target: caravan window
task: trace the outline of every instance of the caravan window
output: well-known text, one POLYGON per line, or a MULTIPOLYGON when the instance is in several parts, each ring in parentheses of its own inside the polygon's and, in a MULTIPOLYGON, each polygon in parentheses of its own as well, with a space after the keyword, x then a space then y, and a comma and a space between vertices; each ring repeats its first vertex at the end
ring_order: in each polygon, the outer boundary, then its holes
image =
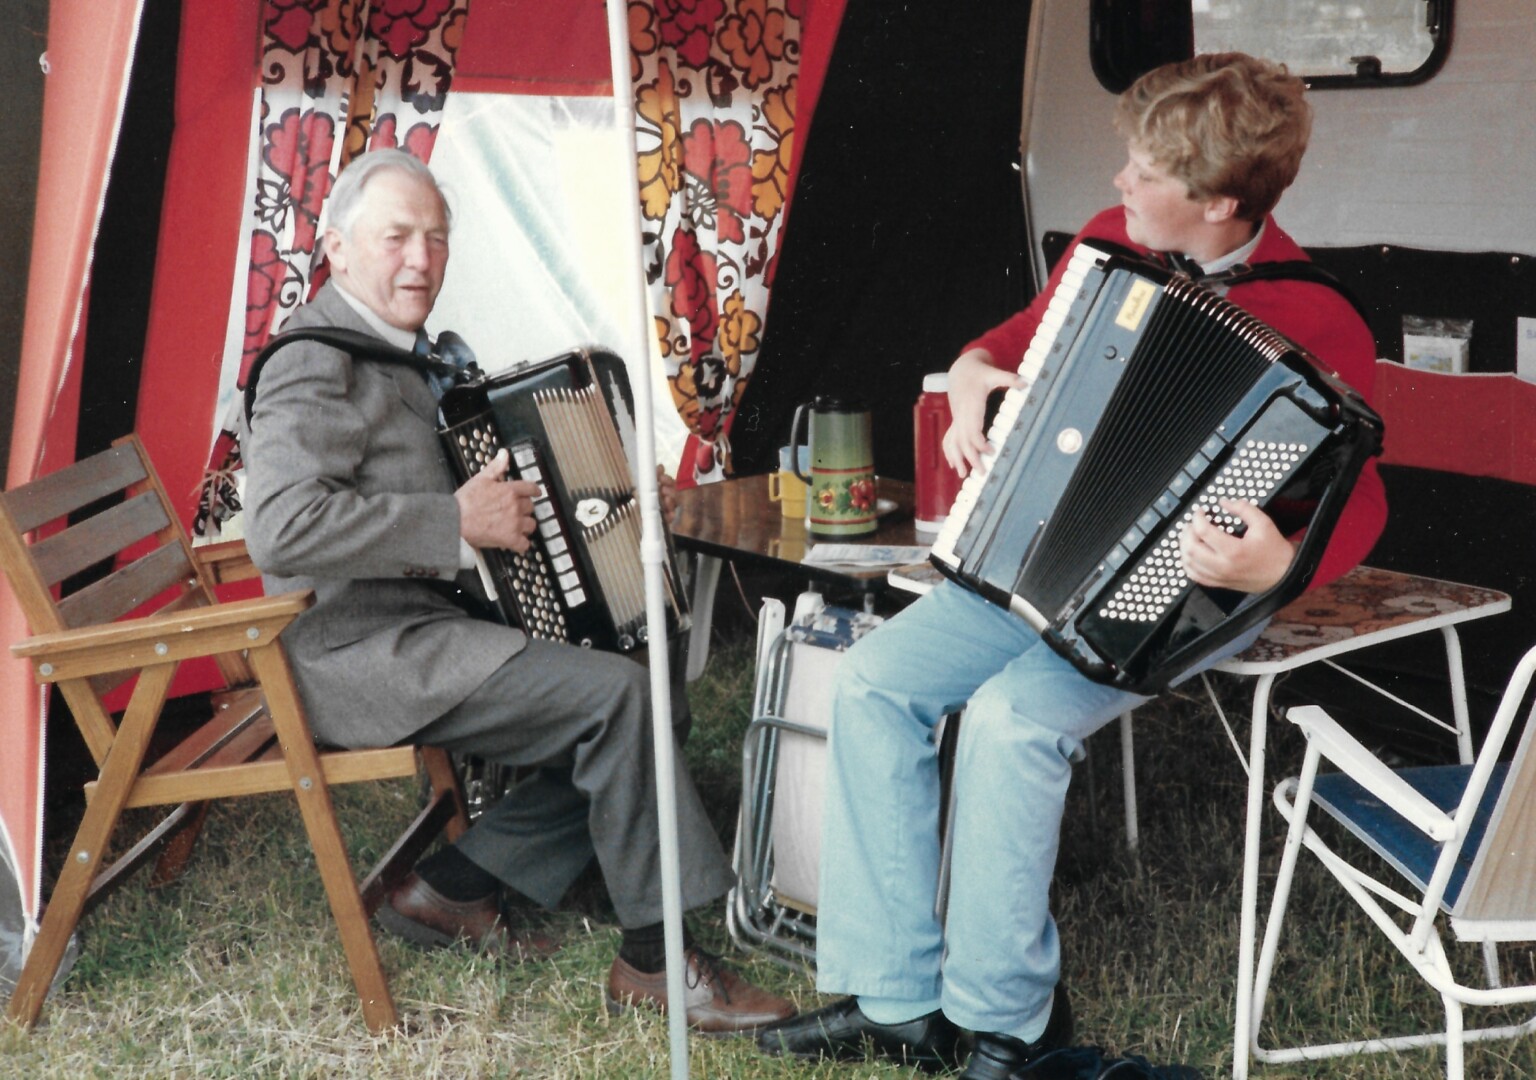
POLYGON ((1101 83, 1112 92, 1120 92, 1140 75, 1159 64, 1198 53, 1240 51, 1281 61, 1315 88, 1402 85, 1425 81, 1439 68, 1449 47, 1452 0, 1092 0, 1092 63, 1101 83))

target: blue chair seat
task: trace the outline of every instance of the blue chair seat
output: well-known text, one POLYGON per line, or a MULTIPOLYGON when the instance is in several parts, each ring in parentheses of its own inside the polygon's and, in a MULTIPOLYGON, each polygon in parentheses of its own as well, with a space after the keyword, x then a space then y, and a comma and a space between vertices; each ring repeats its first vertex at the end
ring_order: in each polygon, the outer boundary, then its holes
MULTIPOLYGON (((1320 774, 1316 779, 1314 801, 1421 890, 1425 888, 1439 855, 1439 846, 1368 791, 1343 773, 1320 774)), ((1442 908, 1453 911, 1474 858, 1481 845, 1492 810, 1503 787, 1508 765, 1502 762, 1495 766, 1442 899, 1442 908)), ((1396 770, 1398 776, 1440 809, 1450 812, 1460 803, 1473 769, 1470 765, 1412 767, 1396 770)))

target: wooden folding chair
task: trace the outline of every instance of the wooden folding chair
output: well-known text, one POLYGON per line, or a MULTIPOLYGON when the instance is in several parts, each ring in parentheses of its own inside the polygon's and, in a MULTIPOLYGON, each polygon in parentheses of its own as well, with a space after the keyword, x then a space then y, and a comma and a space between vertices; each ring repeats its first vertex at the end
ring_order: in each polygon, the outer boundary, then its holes
POLYGON ((221 603, 213 585, 254 574, 240 542, 192 548, 138 439, 130 436, 101 453, 0 496, 0 561, 34 636, 11 647, 14 655, 30 660, 39 682, 57 684, 100 772, 86 787, 87 807, 8 1005, 8 1016, 26 1025, 34 1024, 78 920, 116 883, 158 852, 160 880, 176 875, 193 843, 209 799, 292 790, 307 831, 369 1027, 375 1033, 397 1025, 397 1016, 368 921, 389 886, 401 877, 439 831, 454 839, 466 824, 454 771, 444 751, 406 747, 322 752, 316 747, 278 635, 313 599, 307 592, 221 603), (419 756, 431 782, 431 797, 416 819, 360 887, 347 858, 329 792, 332 784, 416 776, 419 756), (213 657, 229 689, 213 696, 210 717, 152 763, 146 760, 180 662, 213 657), (102 859, 125 808, 173 805, 168 816, 108 867, 102 859), (134 680, 120 720, 110 711, 104 695, 134 680), (81 588, 62 587, 102 571, 106 573, 81 588))
POLYGON ((1302 846, 1313 852, 1444 1003, 1446 1023, 1444 1031, 1256 1051, 1263 1062, 1290 1062, 1360 1053, 1444 1045, 1447 1076, 1461 1080, 1466 1041, 1516 1037, 1536 1031, 1536 1015, 1519 1024, 1464 1030, 1463 1006, 1503 1006, 1536 1002, 1536 982, 1503 986, 1495 949, 1499 942, 1536 942, 1536 721, 1528 696, 1536 669, 1535 647, 1518 664, 1476 759, 1457 765, 1389 768, 1316 706, 1292 708, 1286 716, 1306 734, 1308 747, 1300 776, 1278 785, 1273 800, 1290 825, 1259 962, 1254 999, 1254 1031, 1259 1029, 1296 862, 1302 846), (1333 818, 1397 872, 1390 885, 1360 867, 1354 844, 1326 844, 1306 822, 1314 809, 1333 818), (1442 937, 1447 929, 1455 941, 1483 943, 1485 985, 1466 985, 1454 972, 1442 937), (1323 758, 1339 770, 1319 774, 1323 758))

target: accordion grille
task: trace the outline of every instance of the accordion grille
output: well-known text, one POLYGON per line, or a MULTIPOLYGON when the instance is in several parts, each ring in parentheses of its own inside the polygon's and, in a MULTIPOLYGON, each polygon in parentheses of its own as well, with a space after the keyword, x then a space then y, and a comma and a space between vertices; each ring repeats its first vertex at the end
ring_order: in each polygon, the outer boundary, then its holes
POLYGON ((1040 611, 1052 611, 1069 602, 1076 587, 1092 573, 1100 558, 1133 525, 1140 512, 1160 497, 1167 483, 1218 428, 1285 347, 1284 342, 1237 307, 1209 293, 1182 288, 1183 279, 1174 279, 1167 287, 1106 406, 1095 435, 1062 492, 1057 514, 1044 525, 1019 589, 1037 598, 1040 611))
POLYGON ((627 458, 600 391, 595 385, 581 388, 537 391, 534 398, 553 456, 559 463, 568 490, 578 506, 577 514, 592 565, 616 626, 637 628, 645 616, 644 572, 633 554, 640 548, 641 524, 627 458), (593 524, 582 521, 581 505, 589 501, 612 509, 593 524))

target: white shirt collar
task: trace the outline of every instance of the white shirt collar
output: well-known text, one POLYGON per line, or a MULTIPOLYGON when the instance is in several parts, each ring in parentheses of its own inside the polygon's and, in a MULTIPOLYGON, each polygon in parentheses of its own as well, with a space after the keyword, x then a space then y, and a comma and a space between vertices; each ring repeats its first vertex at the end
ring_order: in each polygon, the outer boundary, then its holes
POLYGON ((1207 263, 1200 264, 1202 275, 1207 276, 1219 273, 1247 260, 1257 248, 1263 236, 1266 225, 1262 220, 1260 225, 1248 242, 1236 249, 1207 263))
POLYGON ((340 296, 358 313, 376 334, 389 344, 408 350, 414 350, 417 338, 417 331, 405 330, 386 323, 362 301, 350 293, 333 277, 330 281, 340 296))

